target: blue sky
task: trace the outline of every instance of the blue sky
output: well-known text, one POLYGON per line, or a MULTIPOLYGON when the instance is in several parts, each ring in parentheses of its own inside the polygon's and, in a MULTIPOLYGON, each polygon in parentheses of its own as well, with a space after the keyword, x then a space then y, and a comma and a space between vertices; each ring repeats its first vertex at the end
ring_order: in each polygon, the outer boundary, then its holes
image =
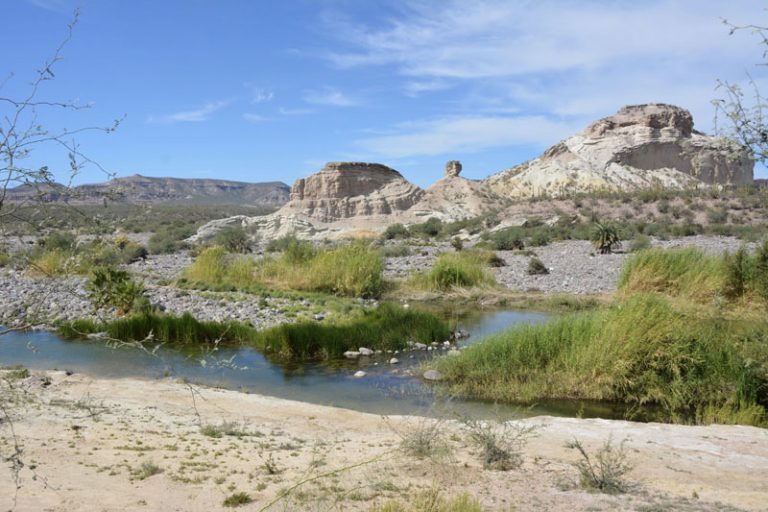
MULTIPOLYGON (((767 6, 753 0, 547 1, 435 1, 287 0, 283 1, 207 0, 2 0, 1 47, 13 49, 0 58, 1 96, 18 98, 41 63, 64 37, 73 10, 80 4, 82 15, 52 81, 45 83, 41 99, 78 101, 92 107, 75 113, 41 108, 38 119, 52 130, 109 124, 113 119, 126 116, 118 130, 110 134, 85 134, 76 139, 85 153, 116 174, 292 182, 319 169, 326 161, 353 160, 381 162, 399 170, 410 180, 425 187, 440 177, 445 160, 461 159, 466 177, 480 178, 535 157, 549 146, 627 104, 664 101, 691 109, 698 129, 712 132, 717 79, 740 82, 750 73, 768 92, 768 70, 755 65, 763 58, 759 40, 745 31, 729 36, 721 17, 737 23, 768 24, 767 6)), ((59 148, 40 146, 29 158, 30 163, 48 165, 65 177, 66 156, 59 148)), ((101 181, 104 174, 90 166, 75 181, 79 183, 101 181)))

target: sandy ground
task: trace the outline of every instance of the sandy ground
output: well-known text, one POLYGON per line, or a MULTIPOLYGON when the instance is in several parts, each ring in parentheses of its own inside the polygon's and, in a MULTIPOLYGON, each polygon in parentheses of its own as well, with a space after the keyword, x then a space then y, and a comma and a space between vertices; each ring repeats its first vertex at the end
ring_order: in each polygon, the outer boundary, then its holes
POLYGON ((768 510, 768 430, 730 425, 701 427, 545 417, 526 419, 523 423, 537 428, 522 450, 522 466, 507 472, 484 469, 478 448, 472 444, 466 427, 454 421, 439 421, 408 417, 383 417, 351 411, 217 389, 193 387, 177 381, 111 380, 50 372, 0 385, 0 404, 13 413, 14 422, 0 422, 0 454, 5 459, 0 474, 0 510, 39 511, 225 511, 224 500, 235 492, 245 492, 254 500, 238 510, 370 510, 392 498, 407 502, 420 493, 436 487, 446 497, 466 492, 477 497, 488 510, 768 510), (628 459, 634 467, 627 477, 629 492, 609 496, 580 488, 574 463, 578 454, 564 444, 578 438, 591 453, 612 437, 615 442, 627 438, 628 459), (444 444, 424 459, 402 452, 401 440, 416 432, 436 434, 444 444), (17 441, 21 449, 18 488, 8 459, 17 441))

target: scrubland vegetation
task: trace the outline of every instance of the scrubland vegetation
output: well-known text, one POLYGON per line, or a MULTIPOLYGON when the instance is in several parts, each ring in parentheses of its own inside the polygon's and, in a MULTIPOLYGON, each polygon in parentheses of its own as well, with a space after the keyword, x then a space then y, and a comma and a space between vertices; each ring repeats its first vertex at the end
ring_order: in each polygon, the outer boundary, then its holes
POLYGON ((383 262, 378 251, 362 243, 355 243, 328 249, 316 249, 312 244, 294 239, 278 257, 267 256, 258 260, 245 255, 231 253, 221 246, 214 246, 203 250, 192 265, 185 271, 183 278, 193 286, 220 289, 240 290, 272 288, 287 290, 298 290, 327 293, 335 295, 358 297, 375 297, 380 295, 383 289, 383 262))
POLYGON ((477 398, 529 403, 545 399, 583 399, 616 402, 628 407, 630 417, 650 417, 674 422, 768 424, 768 322, 765 317, 768 306, 765 290, 768 244, 763 244, 753 256, 744 251, 722 257, 708 256, 694 249, 671 251, 651 250, 639 252, 628 261, 621 277, 619 298, 609 308, 567 315, 541 325, 521 325, 462 351, 458 357, 442 358, 434 363, 451 383, 453 392, 477 398))

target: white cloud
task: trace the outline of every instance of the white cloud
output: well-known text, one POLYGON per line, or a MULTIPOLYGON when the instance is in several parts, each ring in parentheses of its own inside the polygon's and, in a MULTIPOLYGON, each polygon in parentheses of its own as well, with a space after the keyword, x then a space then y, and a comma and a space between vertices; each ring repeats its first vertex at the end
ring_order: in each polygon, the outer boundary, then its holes
POLYGON ((324 87, 320 89, 306 91, 304 95, 304 99, 307 103, 320 105, 340 107, 352 107, 360 104, 360 100, 351 97, 336 88, 330 87, 324 87))
POLYGON ((473 152, 496 147, 520 145, 533 145, 545 147, 566 137, 580 128, 572 122, 555 120, 542 116, 499 117, 495 116, 473 116, 446 118, 400 124, 396 127, 397 133, 366 138, 356 141, 360 147, 377 157, 400 158, 446 154, 456 152, 473 152))
POLYGON ((392 18, 366 26, 365 20, 336 18, 327 21, 329 30, 343 38, 343 47, 326 56, 335 65, 342 68, 385 66, 393 68, 407 95, 422 95, 447 87, 457 87, 455 112, 492 112, 496 108, 578 117, 583 125, 599 116, 611 114, 626 103, 671 100, 692 111, 699 123, 708 124, 711 117, 710 101, 715 95, 715 79, 741 80, 745 69, 766 76, 768 69, 755 67, 762 57, 759 41, 745 30, 730 37, 721 17, 735 22, 765 24, 768 14, 753 2, 708 0, 650 0, 645 2, 581 0, 441 0, 416 2, 399 2, 392 18))
POLYGON ((158 116, 150 115, 147 121, 151 123, 166 124, 180 122, 198 122, 207 121, 213 114, 229 105, 231 101, 223 101, 223 100, 208 103, 196 109, 181 111, 170 114, 158 116))
POLYGON ((274 93, 273 91, 261 88, 254 88, 252 91, 251 103, 256 104, 270 102, 274 97, 274 93))
POLYGON ((303 108, 284 108, 282 107, 278 110, 281 115, 288 116, 292 116, 307 115, 313 113, 314 111, 313 109, 303 108))
POLYGON ((244 113, 243 115, 242 113, 242 118, 247 121, 253 123, 258 123, 266 121, 270 120, 269 119, 269 118, 258 114, 250 113, 244 113))

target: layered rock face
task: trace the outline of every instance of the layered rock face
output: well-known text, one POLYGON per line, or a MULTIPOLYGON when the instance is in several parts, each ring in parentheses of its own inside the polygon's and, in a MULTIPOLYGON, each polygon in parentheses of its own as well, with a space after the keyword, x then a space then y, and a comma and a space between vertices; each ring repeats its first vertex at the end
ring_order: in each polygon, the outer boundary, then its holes
POLYGON ((467 179, 460 176, 462 165, 457 159, 446 162, 444 177, 426 189, 423 199, 412 209, 412 213, 419 217, 435 216, 449 222, 477 216, 500 206, 501 198, 493 192, 481 181, 467 179))
POLYGON ((636 190, 656 185, 677 188, 708 184, 744 185, 753 183, 753 162, 749 150, 732 141, 705 135, 693 129, 693 119, 688 110, 662 103, 623 107, 616 115, 599 120, 588 127, 582 132, 551 147, 541 157, 489 177, 486 182, 493 191, 506 196, 523 197, 542 195, 559 196, 569 193, 602 190, 636 190))
POLYGON ((318 172, 308 177, 297 180, 291 190, 290 200, 278 213, 285 215, 299 215, 325 223, 335 222, 339 220, 362 217, 373 217, 396 214, 408 210, 423 197, 424 191, 403 178, 399 172, 380 164, 348 162, 331 162, 318 172))

